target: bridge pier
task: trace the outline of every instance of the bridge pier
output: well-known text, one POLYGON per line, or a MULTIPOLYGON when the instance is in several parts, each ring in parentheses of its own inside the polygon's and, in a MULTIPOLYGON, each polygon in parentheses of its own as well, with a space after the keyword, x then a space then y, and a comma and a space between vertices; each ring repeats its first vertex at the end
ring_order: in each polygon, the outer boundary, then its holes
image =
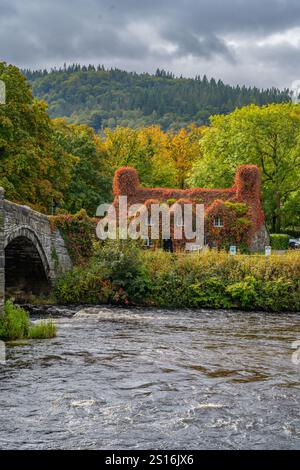
POLYGON ((5 240, 4 225, 5 221, 4 210, 4 189, 0 187, 0 315, 4 314, 4 309, 5 287, 5 253, 4 244, 5 240))

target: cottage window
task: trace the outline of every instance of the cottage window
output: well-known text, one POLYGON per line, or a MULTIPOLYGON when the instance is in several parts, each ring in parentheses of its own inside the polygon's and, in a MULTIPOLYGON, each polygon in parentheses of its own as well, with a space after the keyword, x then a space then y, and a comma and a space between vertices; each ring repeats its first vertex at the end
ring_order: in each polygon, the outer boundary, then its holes
POLYGON ((214 219, 214 227, 221 228, 224 226, 222 218, 220 216, 216 216, 214 219))

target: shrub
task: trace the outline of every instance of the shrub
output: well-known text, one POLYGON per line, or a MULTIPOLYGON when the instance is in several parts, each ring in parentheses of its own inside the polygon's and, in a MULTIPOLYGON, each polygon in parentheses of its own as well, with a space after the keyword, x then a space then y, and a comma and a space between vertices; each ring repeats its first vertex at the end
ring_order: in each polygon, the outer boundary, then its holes
POLYGON ((38 324, 31 326, 27 312, 23 309, 14 305, 12 301, 8 300, 5 304, 5 310, 4 315, 0 316, 0 339, 5 340, 12 340, 28 338, 50 338, 56 336, 56 326, 50 321, 44 321, 38 324))
POLYGON ((209 251, 205 253, 177 254, 171 254, 160 252, 145 252, 144 257, 144 262, 151 280, 147 296, 143 301, 152 305, 185 308, 237 308, 247 310, 286 311, 300 311, 300 253, 288 253, 283 256, 273 255, 267 258, 259 255, 245 256, 241 255, 231 256, 224 252, 209 251))
POLYGON ((12 301, 8 300, 5 304, 5 311, 4 315, 0 317, 0 338, 6 340, 10 340, 26 338, 28 336, 29 328, 30 324, 28 316, 24 309, 18 307, 14 305, 12 301))
POLYGON ((142 299, 147 289, 147 278, 142 258, 142 252, 137 241, 127 240, 109 240, 101 247, 97 254, 97 257, 108 273, 105 279, 109 280, 112 284, 121 288, 132 301, 137 301, 142 299))
POLYGON ((110 240, 103 244, 98 244, 95 248, 95 255, 86 266, 80 267, 76 267, 58 279, 55 286, 55 292, 59 303, 112 303, 129 304, 129 298, 131 303, 140 303, 145 296, 148 284, 148 280, 142 257, 142 252, 137 243, 131 240, 110 240))
POLYGON ((226 308, 231 308, 233 305, 232 301, 228 295, 226 294, 225 283, 221 280, 215 277, 211 277, 191 286, 190 290, 191 298, 191 305, 194 307, 226 308))
POLYGON ((270 235, 271 247, 275 250, 287 250, 289 247, 289 235, 283 234, 272 234, 270 235))
POLYGON ((226 289, 226 291, 236 303, 236 305, 241 307, 245 309, 250 309, 257 305, 257 301, 259 296, 259 290, 261 286, 261 281, 252 276, 246 276, 244 280, 230 285, 226 289))
POLYGON ((267 257, 256 255, 246 256, 242 255, 232 256, 223 251, 209 251, 201 253, 167 253, 160 250, 152 251, 140 250, 137 244, 131 241, 108 242, 96 250, 96 256, 84 268, 75 268, 57 281, 56 291, 59 301, 65 302, 134 304, 180 308, 237 308, 246 310, 287 311, 300 311, 300 253, 289 252, 284 255, 274 255, 267 257))
POLYGON ((110 293, 109 287, 105 281, 106 272, 102 264, 93 258, 86 266, 76 267, 62 276, 56 281, 55 288, 55 293, 56 297, 59 302, 68 304, 73 303, 105 303, 109 301, 110 293))

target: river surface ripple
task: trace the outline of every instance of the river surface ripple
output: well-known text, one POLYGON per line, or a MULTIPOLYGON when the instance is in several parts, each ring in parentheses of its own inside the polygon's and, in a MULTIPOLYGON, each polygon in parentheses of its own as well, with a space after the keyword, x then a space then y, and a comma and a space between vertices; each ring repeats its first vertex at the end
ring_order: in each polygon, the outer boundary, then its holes
POLYGON ((57 317, 58 337, 52 340, 32 341, 7 345, 7 365, 0 365, 0 449, 300 449, 300 432, 299 381, 300 365, 292 362, 292 343, 300 339, 300 317, 296 314, 276 314, 211 311, 173 311, 153 309, 118 309, 99 306, 71 317, 57 317))

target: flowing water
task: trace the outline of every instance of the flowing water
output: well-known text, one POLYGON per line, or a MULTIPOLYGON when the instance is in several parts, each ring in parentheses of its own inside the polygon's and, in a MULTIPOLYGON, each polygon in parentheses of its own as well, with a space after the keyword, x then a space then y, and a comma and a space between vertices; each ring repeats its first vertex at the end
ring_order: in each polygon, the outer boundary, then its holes
POLYGON ((300 315, 232 312, 150 310, 146 309, 117 309, 100 307, 83 311, 72 316, 57 317, 58 335, 56 339, 12 344, 7 346, 7 365, 0 365, 0 448, 5 449, 255 449, 300 449, 300 420, 299 391, 300 355, 291 345, 300 338, 300 315))

